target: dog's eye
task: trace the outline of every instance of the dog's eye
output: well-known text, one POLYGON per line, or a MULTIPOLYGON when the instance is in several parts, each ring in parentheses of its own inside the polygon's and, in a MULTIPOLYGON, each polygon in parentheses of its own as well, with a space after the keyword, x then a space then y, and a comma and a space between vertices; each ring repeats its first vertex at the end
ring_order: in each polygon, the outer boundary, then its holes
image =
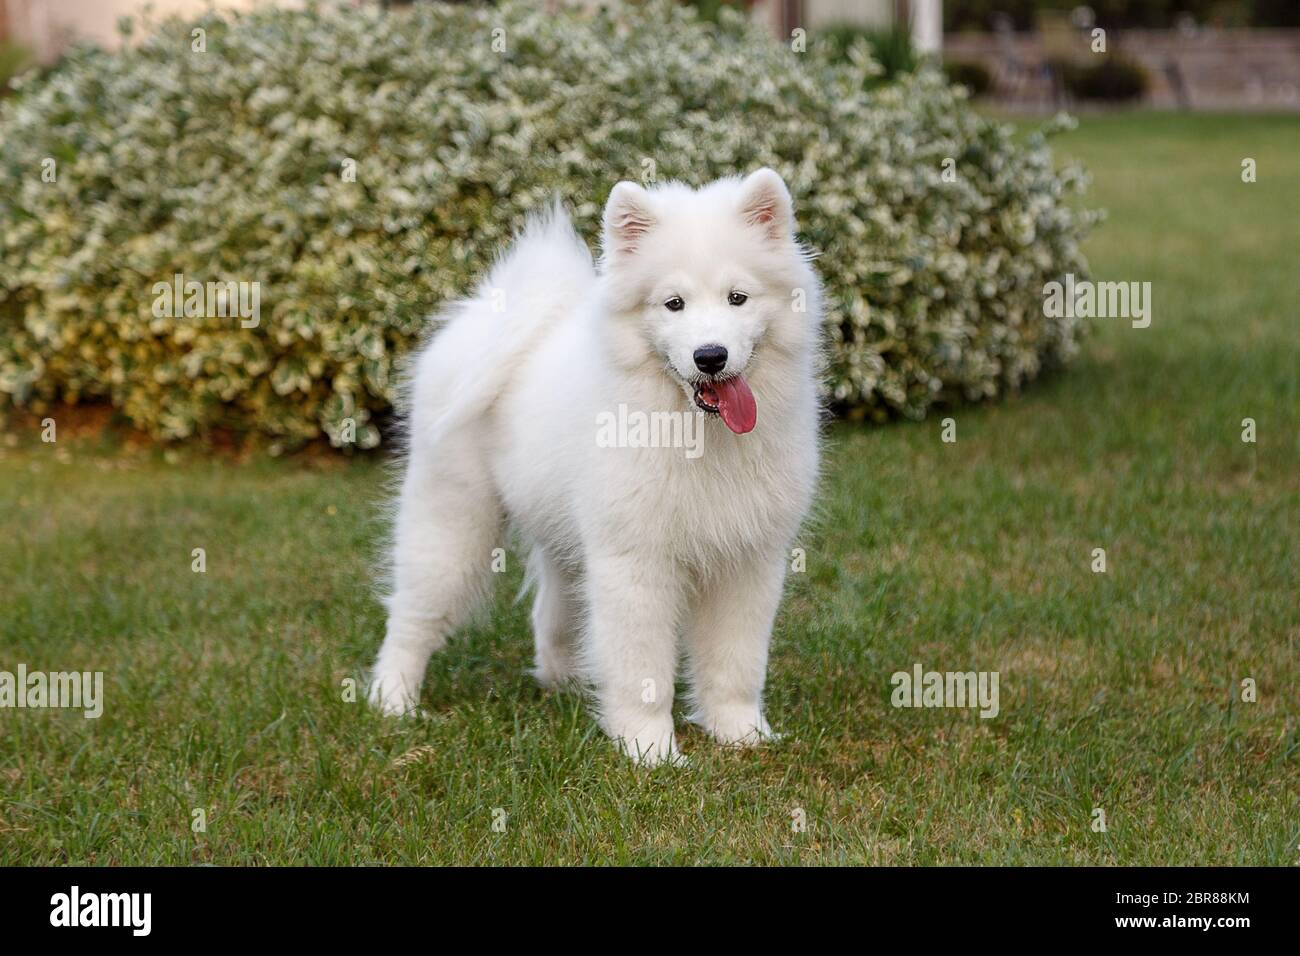
POLYGON ((738 307, 742 305, 747 301, 748 297, 745 293, 737 291, 731 291, 728 296, 727 299, 730 305, 738 307))
POLYGON ((677 312, 682 310, 686 304, 680 296, 674 296, 667 300, 663 305, 670 311, 677 312))

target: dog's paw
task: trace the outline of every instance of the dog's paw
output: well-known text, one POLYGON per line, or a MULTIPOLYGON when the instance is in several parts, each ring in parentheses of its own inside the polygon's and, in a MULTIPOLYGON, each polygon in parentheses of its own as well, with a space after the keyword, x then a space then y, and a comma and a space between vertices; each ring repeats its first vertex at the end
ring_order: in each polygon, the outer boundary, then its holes
POLYGON ((683 767, 687 765, 687 756, 678 748, 675 738, 648 740, 638 737, 632 738, 620 738, 614 742, 619 750, 631 759, 634 764, 642 768, 651 769, 661 766, 670 766, 683 767))
POLYGON ((579 682, 578 670, 571 655, 553 650, 545 653, 539 650, 536 656, 532 673, 539 685, 549 690, 560 690, 576 686, 579 682))
POLYGON ((372 677, 368 692, 369 705, 386 716, 398 717, 415 715, 418 711, 418 691, 408 686, 399 675, 383 672, 377 670, 372 677))
POLYGON ((701 716, 695 721, 721 744, 737 747, 753 746, 779 739, 758 709, 749 707, 733 707, 720 709, 701 716))
POLYGON ((616 747, 640 767, 651 768, 663 765, 684 766, 687 758, 679 749, 671 719, 647 726, 643 726, 635 732, 612 734, 616 747))

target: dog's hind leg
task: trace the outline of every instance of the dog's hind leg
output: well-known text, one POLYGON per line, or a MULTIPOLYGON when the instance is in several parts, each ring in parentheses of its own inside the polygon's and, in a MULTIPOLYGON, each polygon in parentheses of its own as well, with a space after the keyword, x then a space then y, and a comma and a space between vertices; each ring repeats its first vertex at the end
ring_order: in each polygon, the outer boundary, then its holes
POLYGON ((535 664, 533 672, 538 682, 547 687, 563 686, 577 677, 575 657, 578 622, 573 576, 565 571, 539 546, 532 550, 528 559, 528 576, 536 589, 531 619, 535 642, 535 664))
POLYGON ((479 448, 468 436, 447 437, 438 443, 436 455, 414 443, 399 499, 392 556, 392 586, 386 635, 373 670, 370 691, 370 702, 387 714, 403 714, 414 710, 429 658, 465 622, 490 589, 493 549, 501 547, 502 511, 479 448))

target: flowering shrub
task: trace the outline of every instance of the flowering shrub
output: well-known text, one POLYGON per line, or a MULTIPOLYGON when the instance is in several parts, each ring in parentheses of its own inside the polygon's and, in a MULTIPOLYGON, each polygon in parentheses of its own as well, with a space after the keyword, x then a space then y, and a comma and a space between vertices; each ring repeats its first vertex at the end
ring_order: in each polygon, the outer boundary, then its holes
POLYGON ((120 53, 77 51, 61 68, 0 105, 4 190, 0 192, 0 400, 40 408, 55 399, 108 398, 132 423, 164 439, 203 435, 218 426, 291 444, 320 435, 370 446, 380 440, 373 419, 394 401, 396 364, 442 300, 466 292, 525 216, 557 194, 569 204, 580 229, 594 242, 603 198, 618 179, 674 178, 696 183, 770 164, 787 178, 828 291, 829 398, 850 415, 922 414, 936 399, 992 397, 1075 353, 1077 320, 1044 318, 1041 287, 1064 272, 1086 273, 1077 244, 1091 216, 1073 211, 1066 198, 1082 175, 1055 171, 1040 139, 1016 146, 1008 129, 971 113, 961 92, 930 71, 867 93, 863 84, 876 68, 860 48, 836 63, 819 53, 815 34, 804 53, 726 12, 714 26, 671 4, 619 5, 593 15, 509 0, 496 7, 425 4, 386 14, 373 5, 207 16, 192 22, 169 21, 120 53), (261 297, 256 322, 232 311, 235 284, 261 297), (188 285, 231 283, 229 297, 201 297, 188 309, 188 285))

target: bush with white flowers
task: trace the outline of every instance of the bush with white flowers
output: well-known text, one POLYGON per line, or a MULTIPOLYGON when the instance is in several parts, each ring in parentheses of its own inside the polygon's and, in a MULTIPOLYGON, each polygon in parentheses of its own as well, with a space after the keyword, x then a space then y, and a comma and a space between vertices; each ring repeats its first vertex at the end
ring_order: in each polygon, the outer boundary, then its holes
POLYGON ((164 22, 117 54, 81 51, 0 105, 0 401, 41 410, 54 401, 108 400, 136 425, 162 438, 179 439, 225 429, 290 445, 321 435, 370 447, 380 439, 374 420, 394 402, 399 358, 417 341, 438 303, 467 291, 526 215, 559 194, 593 243, 603 198, 618 179, 679 179, 695 184, 769 164, 787 178, 828 291, 828 399, 849 416, 922 415, 934 401, 993 397, 1072 357, 1082 330, 1076 320, 1043 316, 1042 285, 1066 272, 1086 273, 1078 244, 1092 217, 1069 203, 1082 174, 1055 170, 1040 136, 1018 145, 1006 127, 973 114, 959 90, 928 71, 885 88, 863 90, 875 68, 861 48, 839 63, 819 53, 817 36, 782 45, 737 16, 702 24, 686 9, 665 3, 555 12, 530 1, 495 6, 420 4, 396 11, 328 6, 164 22))

